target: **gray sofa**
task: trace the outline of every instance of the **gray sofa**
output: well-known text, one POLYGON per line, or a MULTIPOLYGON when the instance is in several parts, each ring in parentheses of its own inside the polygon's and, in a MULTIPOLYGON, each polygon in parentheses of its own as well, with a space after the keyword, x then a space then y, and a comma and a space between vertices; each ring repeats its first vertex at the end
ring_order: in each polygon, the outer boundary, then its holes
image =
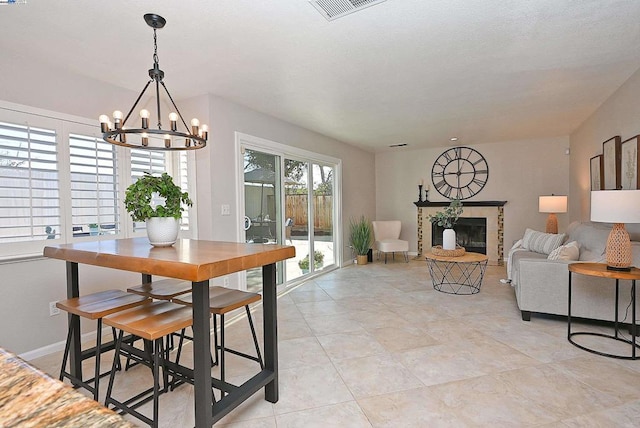
MULTIPOLYGON (((508 274, 515 291, 518 306, 524 321, 529 321, 532 313, 540 313, 566 316, 568 307, 568 264, 578 262, 604 262, 606 242, 612 226, 599 223, 587 223, 574 222, 567 229, 564 243, 576 241, 579 247, 579 257, 578 261, 558 260, 549 260, 548 255, 529 251, 520 247, 520 241, 509 251, 508 274)), ((597 320, 614 321, 615 289, 615 280, 574 274, 572 278, 572 316, 597 320)), ((620 281, 619 315, 622 322, 631 298, 631 281, 620 281)), ((632 242, 633 250, 633 266, 640 266, 640 242, 632 242)), ((632 240, 640 238, 640 230, 628 229, 632 240)), ((625 322, 630 322, 631 310, 629 310, 625 322)), ((640 306, 637 302, 637 310, 640 315, 640 306)))

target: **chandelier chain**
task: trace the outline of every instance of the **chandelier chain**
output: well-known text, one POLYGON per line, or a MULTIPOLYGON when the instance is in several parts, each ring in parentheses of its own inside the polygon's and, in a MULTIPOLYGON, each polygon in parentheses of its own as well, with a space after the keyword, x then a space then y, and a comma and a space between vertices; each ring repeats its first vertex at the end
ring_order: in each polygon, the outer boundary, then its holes
POLYGON ((153 56, 154 64, 156 65, 160 64, 159 63, 157 52, 157 35, 155 27, 153 30, 154 38, 154 52, 153 56))

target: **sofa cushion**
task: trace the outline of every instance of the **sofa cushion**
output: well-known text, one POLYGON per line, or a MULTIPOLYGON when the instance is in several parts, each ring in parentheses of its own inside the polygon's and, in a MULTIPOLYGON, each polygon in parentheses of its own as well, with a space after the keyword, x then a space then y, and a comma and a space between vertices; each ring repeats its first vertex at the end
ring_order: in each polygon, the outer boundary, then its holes
POLYGON ((578 244, 575 240, 568 243, 560 246, 554 250, 548 255, 548 260, 553 260, 578 261, 580 252, 578 244))
POLYGON ((547 255, 560 246, 564 240, 566 234, 559 234, 543 233, 527 228, 524 235, 522 247, 531 251, 547 255))
POLYGON ((567 229, 569 241, 577 241, 579 244, 580 252, 579 261, 602 261, 605 253, 606 244, 611 228, 599 223, 587 222, 582 223, 578 222, 572 222, 567 229))

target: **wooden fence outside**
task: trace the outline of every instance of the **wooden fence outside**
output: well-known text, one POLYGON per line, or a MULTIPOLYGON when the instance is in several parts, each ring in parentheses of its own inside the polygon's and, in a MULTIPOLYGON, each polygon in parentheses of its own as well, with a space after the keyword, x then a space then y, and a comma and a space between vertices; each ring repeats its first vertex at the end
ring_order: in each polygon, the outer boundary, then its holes
MULTIPOLYGON (((333 228, 333 197, 330 195, 314 195, 313 207, 314 209, 314 230, 319 231, 331 231, 333 228)), ((285 200, 285 218, 291 218, 294 223, 294 229, 306 229, 308 220, 308 195, 286 195, 285 200)))

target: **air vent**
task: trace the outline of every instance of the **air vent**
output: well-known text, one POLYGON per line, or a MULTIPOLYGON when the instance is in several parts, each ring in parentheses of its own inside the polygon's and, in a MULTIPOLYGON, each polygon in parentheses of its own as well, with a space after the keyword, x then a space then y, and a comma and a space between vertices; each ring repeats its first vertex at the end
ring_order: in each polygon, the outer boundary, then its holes
POLYGON ((310 3, 329 21, 336 19, 386 1, 387 0, 309 0, 310 3))

